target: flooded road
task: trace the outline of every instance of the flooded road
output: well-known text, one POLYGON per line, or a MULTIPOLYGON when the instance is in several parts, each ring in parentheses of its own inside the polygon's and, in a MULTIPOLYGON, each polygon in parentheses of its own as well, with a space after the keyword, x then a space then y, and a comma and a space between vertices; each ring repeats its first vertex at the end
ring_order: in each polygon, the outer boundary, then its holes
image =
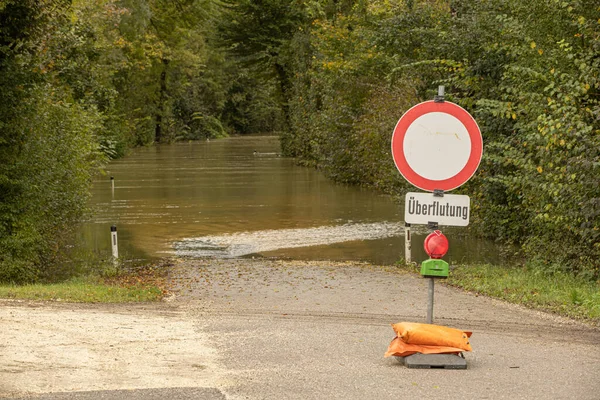
MULTIPOLYGON (((95 180, 91 200, 92 218, 83 226, 80 237, 81 246, 101 257, 110 256, 110 225, 117 225, 120 257, 125 260, 146 260, 170 255, 227 258, 249 256, 285 257, 295 259, 363 260, 381 264, 392 264, 404 255, 403 208, 390 197, 363 189, 333 183, 317 170, 296 166, 294 160, 280 157, 279 138, 272 136, 251 136, 141 148, 124 158, 112 162, 107 168, 107 174, 95 180), (111 186, 110 176, 114 177, 114 191, 111 186)), ((460 261, 485 260, 496 252, 493 246, 462 235, 452 242, 449 258, 460 261)), ((423 228, 413 236, 413 259, 420 260, 426 258, 420 244, 427 231, 423 228)))

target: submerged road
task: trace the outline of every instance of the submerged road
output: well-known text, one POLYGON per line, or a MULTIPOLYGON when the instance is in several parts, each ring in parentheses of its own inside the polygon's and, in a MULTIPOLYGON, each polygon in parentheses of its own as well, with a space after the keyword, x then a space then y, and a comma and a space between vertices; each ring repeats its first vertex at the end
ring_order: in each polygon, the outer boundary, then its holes
POLYGON ((139 305, 103 305, 35 304, 3 301, 0 305, 0 397, 54 399, 366 399, 597 399, 600 392, 600 332, 599 328, 436 285, 435 323, 473 331, 473 352, 465 354, 468 370, 407 369, 394 358, 382 357, 394 335, 390 324, 402 321, 424 322, 426 310, 427 281, 395 269, 356 263, 341 263, 237 259, 229 260, 179 260, 170 275, 174 296, 167 303, 139 305))

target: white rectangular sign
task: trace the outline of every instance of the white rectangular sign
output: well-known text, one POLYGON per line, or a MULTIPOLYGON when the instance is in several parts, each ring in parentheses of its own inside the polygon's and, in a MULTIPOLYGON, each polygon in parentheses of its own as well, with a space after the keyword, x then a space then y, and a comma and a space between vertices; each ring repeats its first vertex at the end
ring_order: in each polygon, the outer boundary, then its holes
POLYGON ((427 224, 431 222, 435 222, 439 225, 452 226, 467 226, 469 223, 470 207, 470 196, 445 194, 442 196, 436 196, 432 193, 418 193, 410 192, 406 194, 405 203, 405 222, 412 224, 427 224))

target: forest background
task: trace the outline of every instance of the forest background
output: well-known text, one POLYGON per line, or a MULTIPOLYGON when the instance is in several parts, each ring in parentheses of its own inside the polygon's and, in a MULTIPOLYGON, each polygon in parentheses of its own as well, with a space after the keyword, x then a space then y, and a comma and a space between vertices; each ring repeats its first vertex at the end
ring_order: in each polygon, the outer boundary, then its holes
POLYGON ((91 180, 110 159, 123 156, 131 147, 240 134, 275 132, 281 136, 283 152, 307 166, 319 168, 336 181, 371 187, 397 196, 411 189, 395 169, 390 152, 391 133, 399 117, 415 103, 432 99, 439 85, 446 85, 447 98, 468 110, 477 119, 484 137, 484 157, 476 175, 456 192, 472 196, 472 231, 488 238, 519 246, 526 264, 548 274, 564 272, 595 282, 600 278, 600 5, 597 1, 513 0, 0 0, 0 282, 50 281, 61 276, 72 229, 85 215, 91 180))

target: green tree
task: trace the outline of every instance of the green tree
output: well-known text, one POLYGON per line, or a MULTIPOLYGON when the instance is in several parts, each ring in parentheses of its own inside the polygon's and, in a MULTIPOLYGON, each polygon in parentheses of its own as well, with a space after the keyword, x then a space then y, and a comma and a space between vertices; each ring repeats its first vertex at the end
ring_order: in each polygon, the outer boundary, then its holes
MULTIPOLYGON (((174 106, 181 98, 189 99, 193 96, 186 96, 189 87, 193 85, 197 89, 201 81, 199 74, 205 67, 209 57, 209 51, 206 43, 209 24, 214 22, 220 11, 218 2, 214 0, 179 0, 175 1, 159 0, 148 1, 150 12, 149 27, 155 41, 154 46, 158 49, 154 63, 158 73, 158 92, 156 96, 157 104, 155 118, 155 140, 159 142, 172 140, 177 134, 177 124, 173 116, 174 106)), ((211 120, 214 126, 202 125, 215 135, 224 133, 217 118, 220 110, 213 110, 217 115, 205 114, 209 110, 195 109, 179 106, 180 117, 184 119, 189 127, 191 121, 197 121, 201 116, 203 120, 211 120)))
POLYGON ((221 26, 221 38, 230 53, 243 65, 256 67, 255 71, 262 70, 261 74, 264 81, 275 79, 277 90, 276 94, 285 119, 289 121, 289 107, 292 72, 290 64, 291 50, 290 43, 295 33, 302 29, 305 19, 304 9, 301 4, 291 0, 231 0, 227 2, 229 11, 221 26))
POLYGON ((484 159, 476 176, 461 190, 472 195, 475 209, 474 229, 489 237, 521 245, 530 263, 539 262, 545 271, 565 270, 595 279, 599 274, 599 237, 598 186, 593 180, 598 173, 599 32, 600 8, 593 2, 536 1, 524 3, 516 0, 490 1, 382 1, 367 2, 306 1, 306 11, 312 20, 289 41, 295 61, 290 63, 293 89, 289 109, 291 125, 282 142, 287 154, 296 156, 304 163, 321 167, 334 179, 346 182, 371 185, 390 191, 401 192, 407 188, 391 164, 389 140, 395 122, 410 105, 432 98, 438 85, 446 85, 449 100, 458 103, 475 115, 483 131, 485 148, 484 159), (396 106, 396 118, 388 116, 396 106))
POLYGON ((101 159, 96 140, 100 117, 94 108, 89 109, 74 102, 72 90, 61 81, 58 54, 64 54, 58 43, 66 44, 62 37, 62 26, 68 22, 68 2, 43 2, 29 1, 0 1, 0 85, 4 98, 0 105, 0 229, 0 280, 17 282, 34 280, 51 274, 74 224, 83 213, 91 175, 101 159))

